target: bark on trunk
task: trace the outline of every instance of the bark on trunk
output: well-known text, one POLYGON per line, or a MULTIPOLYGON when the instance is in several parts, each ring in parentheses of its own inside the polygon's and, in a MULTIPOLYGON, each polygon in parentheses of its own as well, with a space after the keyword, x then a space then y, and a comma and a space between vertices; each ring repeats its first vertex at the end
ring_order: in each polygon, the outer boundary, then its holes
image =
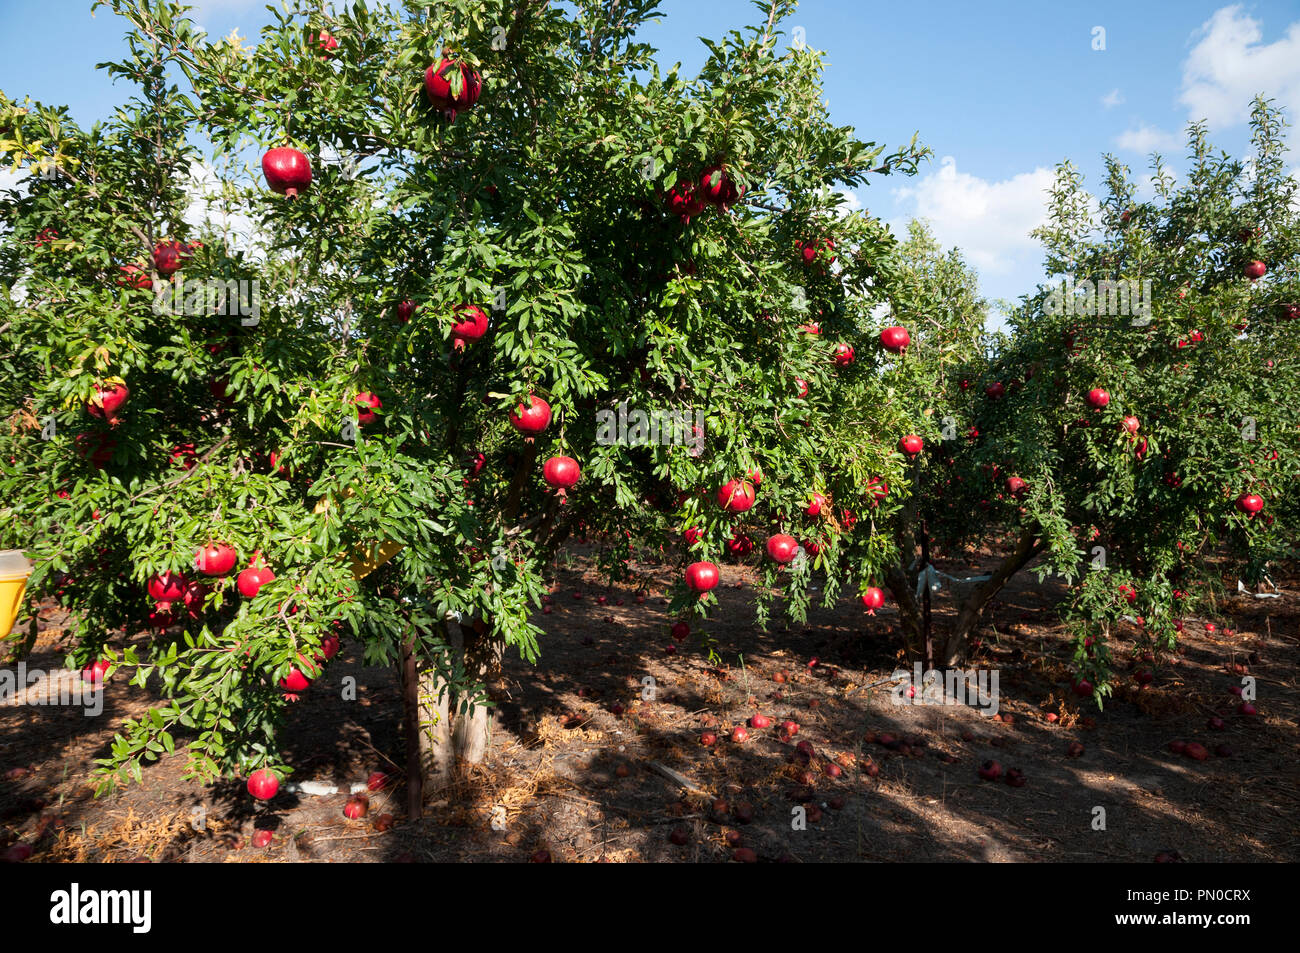
POLYGON ((909 662, 917 660, 921 657, 923 636, 921 628, 920 610, 916 601, 913 588, 908 576, 901 567, 896 566, 891 568, 886 578, 886 583, 893 595, 899 607, 899 616, 906 656, 909 662))
POLYGON ((419 680, 414 645, 415 637, 413 631, 403 644, 399 670, 400 682, 403 691, 404 711, 404 730, 406 746, 407 793, 407 817, 415 821, 422 816, 424 768, 422 764, 419 725, 419 680))
POLYGON ((499 672, 504 642, 490 633, 479 636, 471 631, 463 633, 465 666, 466 674, 473 684, 458 701, 454 724, 454 746, 459 763, 466 765, 479 764, 485 759, 490 743, 491 709, 487 703, 487 684, 499 672))
MULTIPOLYGON (((414 717, 409 712, 406 720, 409 769, 416 776, 414 781, 408 777, 408 801, 445 790, 464 766, 481 763, 486 758, 490 742, 491 710, 487 703, 487 683, 499 673, 505 643, 486 626, 483 636, 449 616, 444 622, 451 668, 461 668, 468 683, 461 692, 455 692, 438 667, 431 664, 416 665, 415 655, 403 658, 403 672, 417 668, 415 693, 407 690, 407 703, 416 713, 414 717), (418 751, 412 753, 412 738, 418 751)), ((418 807, 410 816, 419 817, 418 807)))
POLYGON ((426 793, 438 792, 447 787, 451 780, 454 760, 450 740, 451 687, 435 665, 425 662, 419 665, 417 698, 418 712, 417 736, 419 743, 419 764, 423 774, 423 785, 426 793))

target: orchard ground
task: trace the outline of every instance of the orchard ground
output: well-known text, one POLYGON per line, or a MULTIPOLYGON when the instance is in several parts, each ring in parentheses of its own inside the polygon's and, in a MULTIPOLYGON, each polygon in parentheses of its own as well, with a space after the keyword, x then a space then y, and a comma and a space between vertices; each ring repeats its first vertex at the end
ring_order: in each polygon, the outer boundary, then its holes
MULTIPOLYGON (((986 614, 972 666, 1000 672, 1000 721, 959 706, 895 706, 889 684, 869 687, 901 666, 892 602, 871 619, 846 595, 833 611, 814 608, 807 625, 758 631, 753 623, 754 571, 749 566, 724 565, 720 609, 671 655, 663 594, 674 574, 660 562, 635 562, 639 583, 609 586, 594 572, 594 545, 572 545, 556 563, 553 612, 535 616, 546 632, 537 668, 509 657, 491 691, 496 704, 489 761, 428 803, 425 819, 411 825, 402 817, 402 702, 392 670, 361 667, 353 644, 293 708, 282 742, 295 780, 350 785, 381 769, 394 778, 360 821, 343 817, 346 796, 279 795, 266 805, 251 800, 240 780, 206 789, 182 778, 183 755, 144 768, 143 783, 94 801, 89 776, 121 719, 158 702, 155 692, 129 686, 126 671, 111 678, 102 717, 88 719, 76 708, 8 707, 0 725, 0 847, 18 838, 37 846, 33 861, 522 861, 545 849, 555 861, 726 861, 738 842, 764 861, 1150 861, 1163 851, 1190 861, 1296 861, 1300 792, 1296 723, 1300 710, 1300 572, 1293 566, 1275 575, 1282 598, 1235 597, 1221 607, 1217 632, 1189 617, 1178 656, 1129 666, 1134 628, 1114 634, 1117 693, 1102 713, 1070 691, 1072 645, 1055 613, 1064 585, 1019 573, 986 614), (1258 680, 1258 716, 1242 716, 1230 690, 1245 672, 1258 680), (988 759, 1025 774, 1023 787, 981 780, 977 770, 988 759), (742 743, 731 741, 731 730, 759 712, 773 720, 742 743), (1210 755, 1204 762, 1168 750, 1171 740, 1203 743, 1210 755), (336 688, 345 675, 357 678, 358 701, 343 701, 336 688), (792 830, 792 809, 803 804, 809 806, 806 830, 792 830), (713 638, 720 666, 699 649, 701 631, 713 638), (787 718, 800 726, 791 742, 776 737, 787 718), (1138 667, 1152 670, 1155 681, 1141 688, 1132 676, 1138 667), (811 764, 796 759, 798 741, 813 744, 811 764), (258 829, 274 832, 269 848, 252 846, 258 829), (655 767, 677 771, 695 790, 686 790, 655 767), (641 699, 647 676, 654 679, 654 700, 641 699), (700 744, 706 730, 719 736, 711 749, 700 744), (394 815, 391 828, 375 829, 383 814, 394 815)), ((47 607, 29 667, 57 668, 65 651, 62 612, 47 607)), ((975 574, 994 564, 986 550, 937 566, 954 577, 975 574)), ((943 595, 934 600, 938 626, 951 617, 951 602, 943 595)))

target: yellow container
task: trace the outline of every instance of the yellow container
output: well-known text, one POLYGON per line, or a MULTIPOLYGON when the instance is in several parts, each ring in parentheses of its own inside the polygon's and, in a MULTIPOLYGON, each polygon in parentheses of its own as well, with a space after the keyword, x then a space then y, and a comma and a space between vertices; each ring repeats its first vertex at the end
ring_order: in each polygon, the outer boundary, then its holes
POLYGON ((5 550, 0 552, 0 639, 10 634, 25 592, 27 581, 33 567, 20 550, 5 550))
MULTIPOLYGON (((376 541, 353 549, 351 556, 351 567, 354 578, 358 580, 362 579, 389 561, 403 548, 401 544, 391 541, 376 541)), ((331 501, 326 497, 322 497, 314 508, 313 513, 320 514, 330 509, 331 501)), ((355 492, 349 487, 344 493, 350 498, 355 492)))

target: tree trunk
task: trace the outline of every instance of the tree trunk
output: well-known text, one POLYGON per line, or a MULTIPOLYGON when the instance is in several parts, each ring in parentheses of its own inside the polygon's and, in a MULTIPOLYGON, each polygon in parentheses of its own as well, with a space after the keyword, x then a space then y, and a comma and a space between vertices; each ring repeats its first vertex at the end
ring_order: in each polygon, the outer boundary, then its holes
POLYGON ((923 522, 921 533, 921 560, 920 569, 922 573, 927 573, 927 579, 923 594, 923 662, 925 670, 931 670, 935 666, 932 618, 932 595, 927 571, 930 566, 930 557, 928 535, 928 527, 923 522))
POLYGON ((923 636, 919 608, 915 599, 913 587, 902 567, 893 566, 887 574, 886 582, 899 607, 899 617, 905 650, 908 661, 914 661, 921 657, 923 636))
MULTIPOLYGON (((892 567, 887 574, 885 581, 899 607, 900 623, 907 660, 913 662, 924 657, 924 636, 921 609, 915 597, 915 575, 906 569, 917 558, 920 551, 918 543, 920 535, 915 528, 919 521, 917 501, 914 496, 905 505, 894 537, 900 556, 900 565, 892 567)), ((911 476, 916 480, 919 464, 913 463, 911 476)))
POLYGON ((417 662, 411 639, 404 648, 402 661, 403 687, 407 710, 406 719, 408 767, 408 814, 419 818, 423 797, 445 790, 451 784, 459 767, 482 762, 486 758, 490 740, 491 710, 487 702, 487 682, 498 674, 505 644, 486 627, 482 636, 449 615, 443 624, 450 652, 446 667, 417 662), (466 683, 458 693, 444 675, 447 669, 461 669, 466 683))
POLYGON ((457 654, 464 659, 465 675, 470 684, 456 700, 453 733, 453 746, 458 762, 463 765, 478 764, 484 760, 490 743, 491 710, 487 702, 487 682, 499 672, 504 645, 502 640, 491 633, 489 625, 481 635, 471 628, 467 631, 454 622, 449 622, 449 626, 455 626, 459 634, 453 642, 457 649, 457 654))
POLYGON ((424 661, 419 667, 417 700, 418 708, 417 734, 419 746, 419 766, 422 772, 425 793, 441 791, 449 785, 452 776, 453 756, 450 737, 451 688, 443 673, 436 665, 424 661))
POLYGON ((1027 529, 1022 534, 1013 553, 1006 558, 991 575, 990 579, 981 584, 968 595, 960 607, 957 619, 944 644, 941 667, 947 669, 954 667, 966 657, 969 635, 979 620, 984 607, 1005 585, 1007 581, 1025 566, 1043 548, 1036 540, 1036 532, 1027 529))
POLYGON ((407 792, 407 817, 412 820, 422 817, 424 770, 421 759, 419 688, 418 668, 414 651, 415 634, 413 630, 403 644, 399 669, 400 683, 402 687, 404 706, 404 729, 406 748, 407 792))

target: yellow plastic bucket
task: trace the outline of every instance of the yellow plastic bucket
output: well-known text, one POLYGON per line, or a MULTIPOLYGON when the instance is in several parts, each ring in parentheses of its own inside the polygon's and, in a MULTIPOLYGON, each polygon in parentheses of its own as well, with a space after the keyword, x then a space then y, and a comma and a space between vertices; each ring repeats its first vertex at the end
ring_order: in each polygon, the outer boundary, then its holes
MULTIPOLYGON (((354 578, 358 580, 362 579, 389 561, 403 548, 402 544, 391 541, 375 542, 354 548, 351 555, 351 568, 354 578)), ((314 507, 313 514, 325 513, 332 505, 328 497, 322 497, 314 507)), ((344 493, 350 498, 356 492, 349 487, 344 493)))
POLYGON ((31 573, 33 567, 20 550, 5 550, 0 552, 0 638, 7 636, 12 632, 25 591, 27 580, 31 573))

